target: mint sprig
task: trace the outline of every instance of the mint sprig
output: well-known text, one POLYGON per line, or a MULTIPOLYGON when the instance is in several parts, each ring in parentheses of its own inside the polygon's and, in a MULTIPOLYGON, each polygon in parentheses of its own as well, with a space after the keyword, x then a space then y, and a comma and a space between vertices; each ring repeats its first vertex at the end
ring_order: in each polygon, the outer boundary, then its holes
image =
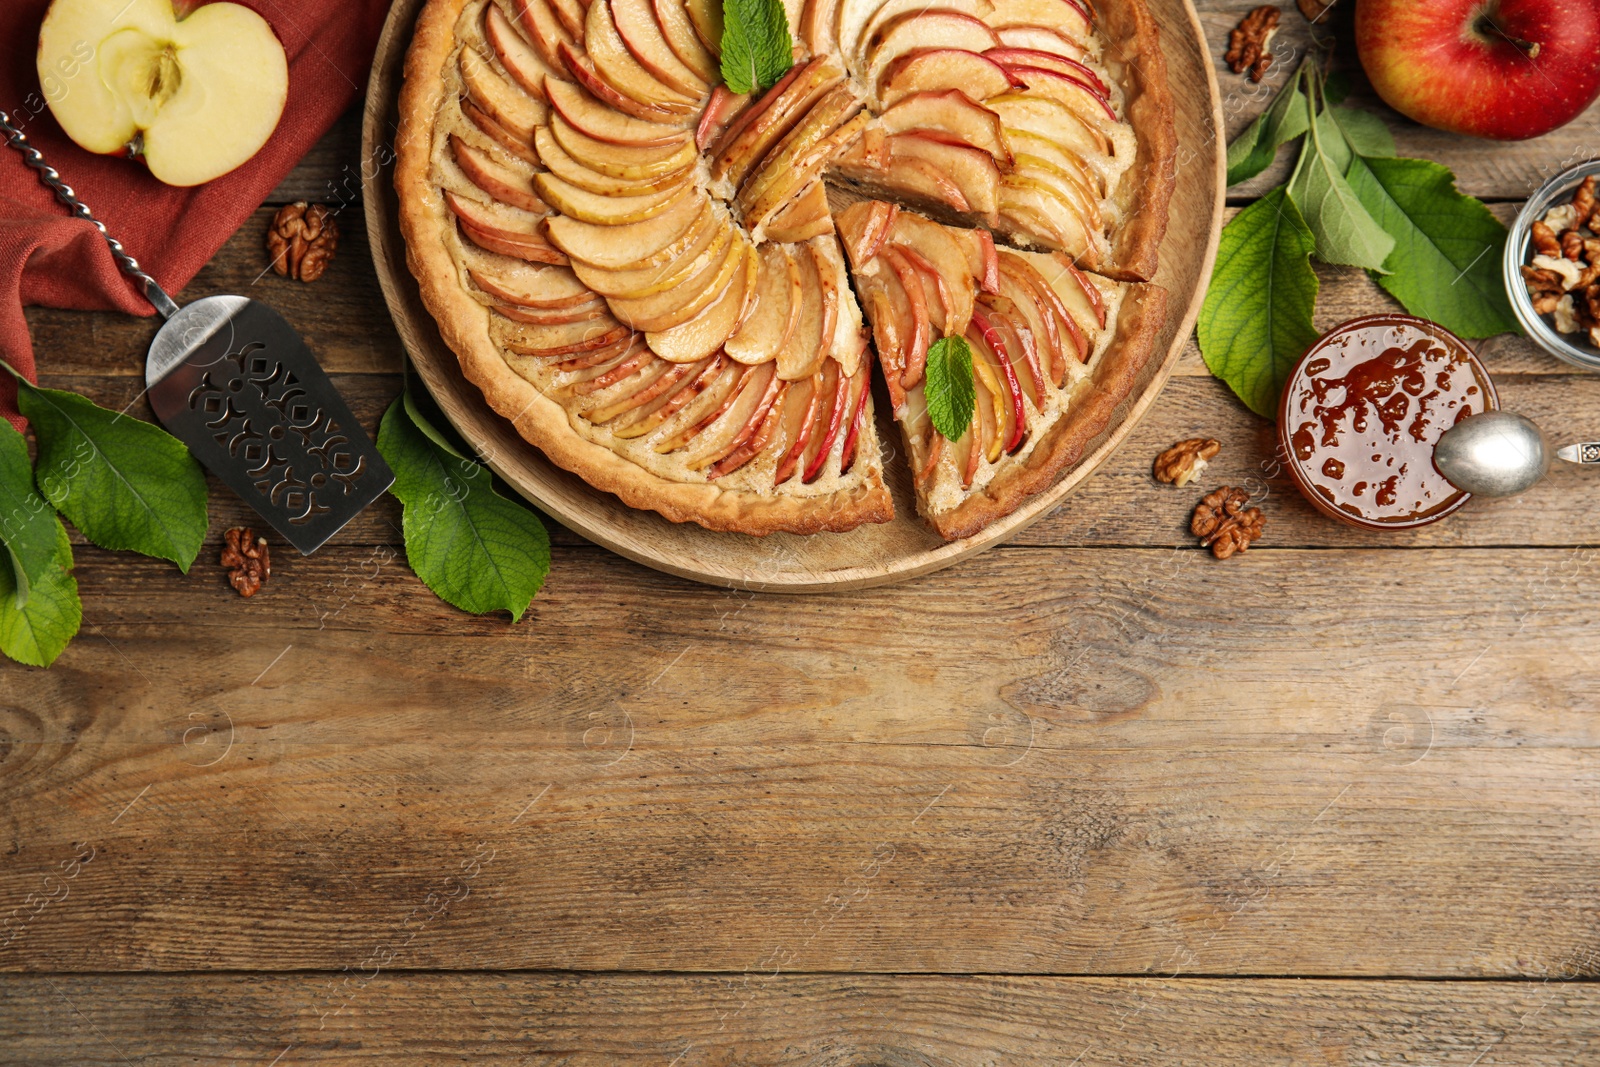
POLYGON ((956 440, 969 429, 975 406, 975 388, 971 346, 962 336, 946 336, 932 343, 929 347, 925 367, 925 397, 930 418, 935 429, 948 440, 956 440))
POLYGON ((785 8, 781 0, 724 0, 720 63, 724 81, 731 93, 746 94, 769 88, 793 66, 793 46, 785 8))
POLYGON ((461 454, 419 410, 409 394, 401 395, 387 410, 380 425, 377 446, 396 476, 392 491, 403 503, 403 532, 408 562, 423 583, 446 602, 476 615, 504 609, 517 621, 544 583, 550 562, 549 537, 537 514, 497 493, 489 469, 461 454))
POLYGON ((1396 158, 1393 137, 1378 116, 1339 105, 1344 95, 1335 75, 1321 76, 1316 60, 1308 58, 1262 115, 1228 147, 1230 185, 1264 172, 1282 144, 1301 138, 1300 154, 1290 180, 1244 210, 1224 228, 1215 269, 1197 325, 1199 343, 1208 367, 1255 412, 1272 419, 1286 374, 1317 334, 1311 323, 1318 283, 1309 259, 1365 268, 1413 314, 1430 319, 1468 339, 1516 330, 1498 268, 1507 231, 1483 204, 1456 191, 1450 170, 1428 161, 1396 158))
POLYGON ((79 394, 36 387, 19 378, 19 408, 32 424, 38 445, 35 481, 45 498, 97 546, 171 560, 185 573, 196 557, 207 530, 207 489, 203 469, 181 442, 153 424, 99 407, 79 394))

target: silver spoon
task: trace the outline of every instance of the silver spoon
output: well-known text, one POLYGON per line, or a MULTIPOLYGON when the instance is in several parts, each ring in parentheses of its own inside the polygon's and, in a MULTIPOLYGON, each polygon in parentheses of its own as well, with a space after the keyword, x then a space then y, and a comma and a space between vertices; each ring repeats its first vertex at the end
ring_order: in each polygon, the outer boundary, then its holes
MULTIPOLYGON (((1522 493, 1540 481, 1549 470, 1552 454, 1544 434, 1536 424, 1524 416, 1504 411, 1489 411, 1464 418, 1441 436, 1436 444, 1433 459, 1437 468, 1452 485, 1476 496, 1503 497, 1522 493)), ((1582 462, 1576 452, 1586 446, 1564 447, 1558 454, 1561 459, 1582 462)), ((1600 461, 1600 449, 1596 449, 1596 461, 1600 461)))

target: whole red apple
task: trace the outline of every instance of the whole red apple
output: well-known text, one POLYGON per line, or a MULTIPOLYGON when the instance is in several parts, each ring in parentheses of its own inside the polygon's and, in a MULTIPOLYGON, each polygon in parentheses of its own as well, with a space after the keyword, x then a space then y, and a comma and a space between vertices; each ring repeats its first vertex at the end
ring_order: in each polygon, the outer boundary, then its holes
POLYGON ((1600 95, 1600 0, 1356 0, 1356 43, 1363 67, 1380 96, 1397 111, 1421 123, 1442 130, 1504 140, 1532 138, 1568 123, 1600 95))

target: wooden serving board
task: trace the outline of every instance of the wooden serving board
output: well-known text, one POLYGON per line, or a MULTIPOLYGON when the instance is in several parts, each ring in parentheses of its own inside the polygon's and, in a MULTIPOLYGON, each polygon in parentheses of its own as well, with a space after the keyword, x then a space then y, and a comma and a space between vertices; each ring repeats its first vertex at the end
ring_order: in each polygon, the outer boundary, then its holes
MULTIPOLYGON (((1177 112, 1177 183, 1157 281, 1170 292, 1169 316, 1153 359, 1107 429, 1053 488, 971 538, 945 543, 916 516, 910 475, 904 464, 890 461, 884 474, 894 496, 896 520, 840 534, 750 536, 709 531, 692 523, 675 524, 653 512, 633 509, 550 462, 487 406, 479 391, 461 375, 454 353, 444 344, 407 267, 392 178, 397 98, 413 24, 425 0, 395 0, 380 41, 369 84, 363 124, 363 180, 366 218, 376 271, 398 331, 420 377, 458 432, 498 475, 545 512, 579 534, 634 561, 675 575, 715 585, 760 591, 809 592, 872 587, 935 571, 1012 537, 1054 509, 1110 456, 1152 404, 1176 363, 1195 322, 1216 253, 1224 207, 1225 137, 1219 90, 1200 22, 1188 0, 1146 0, 1159 21, 1177 112)), ((900 436, 879 404, 880 437, 890 449, 899 446, 900 436)))

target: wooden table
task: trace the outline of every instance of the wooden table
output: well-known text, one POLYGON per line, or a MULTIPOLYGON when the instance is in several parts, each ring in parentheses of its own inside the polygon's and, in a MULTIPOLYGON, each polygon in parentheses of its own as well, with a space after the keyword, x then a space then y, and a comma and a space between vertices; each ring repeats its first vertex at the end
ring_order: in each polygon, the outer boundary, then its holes
MULTIPOLYGON (((1521 500, 1476 503, 1441 525, 1380 539, 1316 516, 1271 463, 1272 427, 1245 411, 1191 350, 1149 417, 1101 474, 1015 543, 901 587, 801 599, 709 589, 640 568, 559 531, 550 581, 523 623, 461 615, 434 598, 404 566, 395 501, 385 499, 312 559, 280 547, 264 594, 241 602, 214 565, 222 531, 249 516, 214 484, 211 541, 193 571, 77 545, 83 632, 51 671, 0 667, 0 894, 15 933, 0 958, 0 1064, 376 1063, 901 1065, 1259 1063, 1575 1064, 1600 1059, 1600 987, 1575 980, 1600 974, 1599 661, 1594 652, 1600 479, 1564 468, 1521 500), (1152 483, 1152 456, 1194 434, 1225 442, 1205 485, 1242 484, 1266 498, 1267 536, 1249 555, 1220 563, 1197 549, 1184 526, 1198 493, 1152 483)), ((351 115, 274 196, 337 205, 345 242, 327 278, 310 287, 262 274, 265 206, 182 296, 241 290, 269 299, 303 330, 369 428, 399 388, 400 350, 377 290, 360 223, 357 130, 351 115)), ((1389 115, 1403 154, 1442 160, 1504 219, 1543 175, 1600 151, 1600 109, 1528 144, 1492 145, 1429 132, 1389 115)), ((120 408, 136 396, 150 321, 36 309, 29 314, 48 382, 120 408)), ((1600 384, 1505 336, 1482 344, 1505 403, 1571 439, 1600 437, 1600 384)), ((1324 269, 1319 326, 1394 305, 1360 272, 1324 269)), ((1250 0, 1209 0, 1201 5, 1215 54, 1250 0)), ((1232 131, 1261 108, 1266 95, 1222 74, 1232 131)), ((1286 4, 1284 43, 1304 43, 1306 23, 1286 4)), ((1277 180, 1270 175, 1234 191, 1242 204, 1277 180)))

